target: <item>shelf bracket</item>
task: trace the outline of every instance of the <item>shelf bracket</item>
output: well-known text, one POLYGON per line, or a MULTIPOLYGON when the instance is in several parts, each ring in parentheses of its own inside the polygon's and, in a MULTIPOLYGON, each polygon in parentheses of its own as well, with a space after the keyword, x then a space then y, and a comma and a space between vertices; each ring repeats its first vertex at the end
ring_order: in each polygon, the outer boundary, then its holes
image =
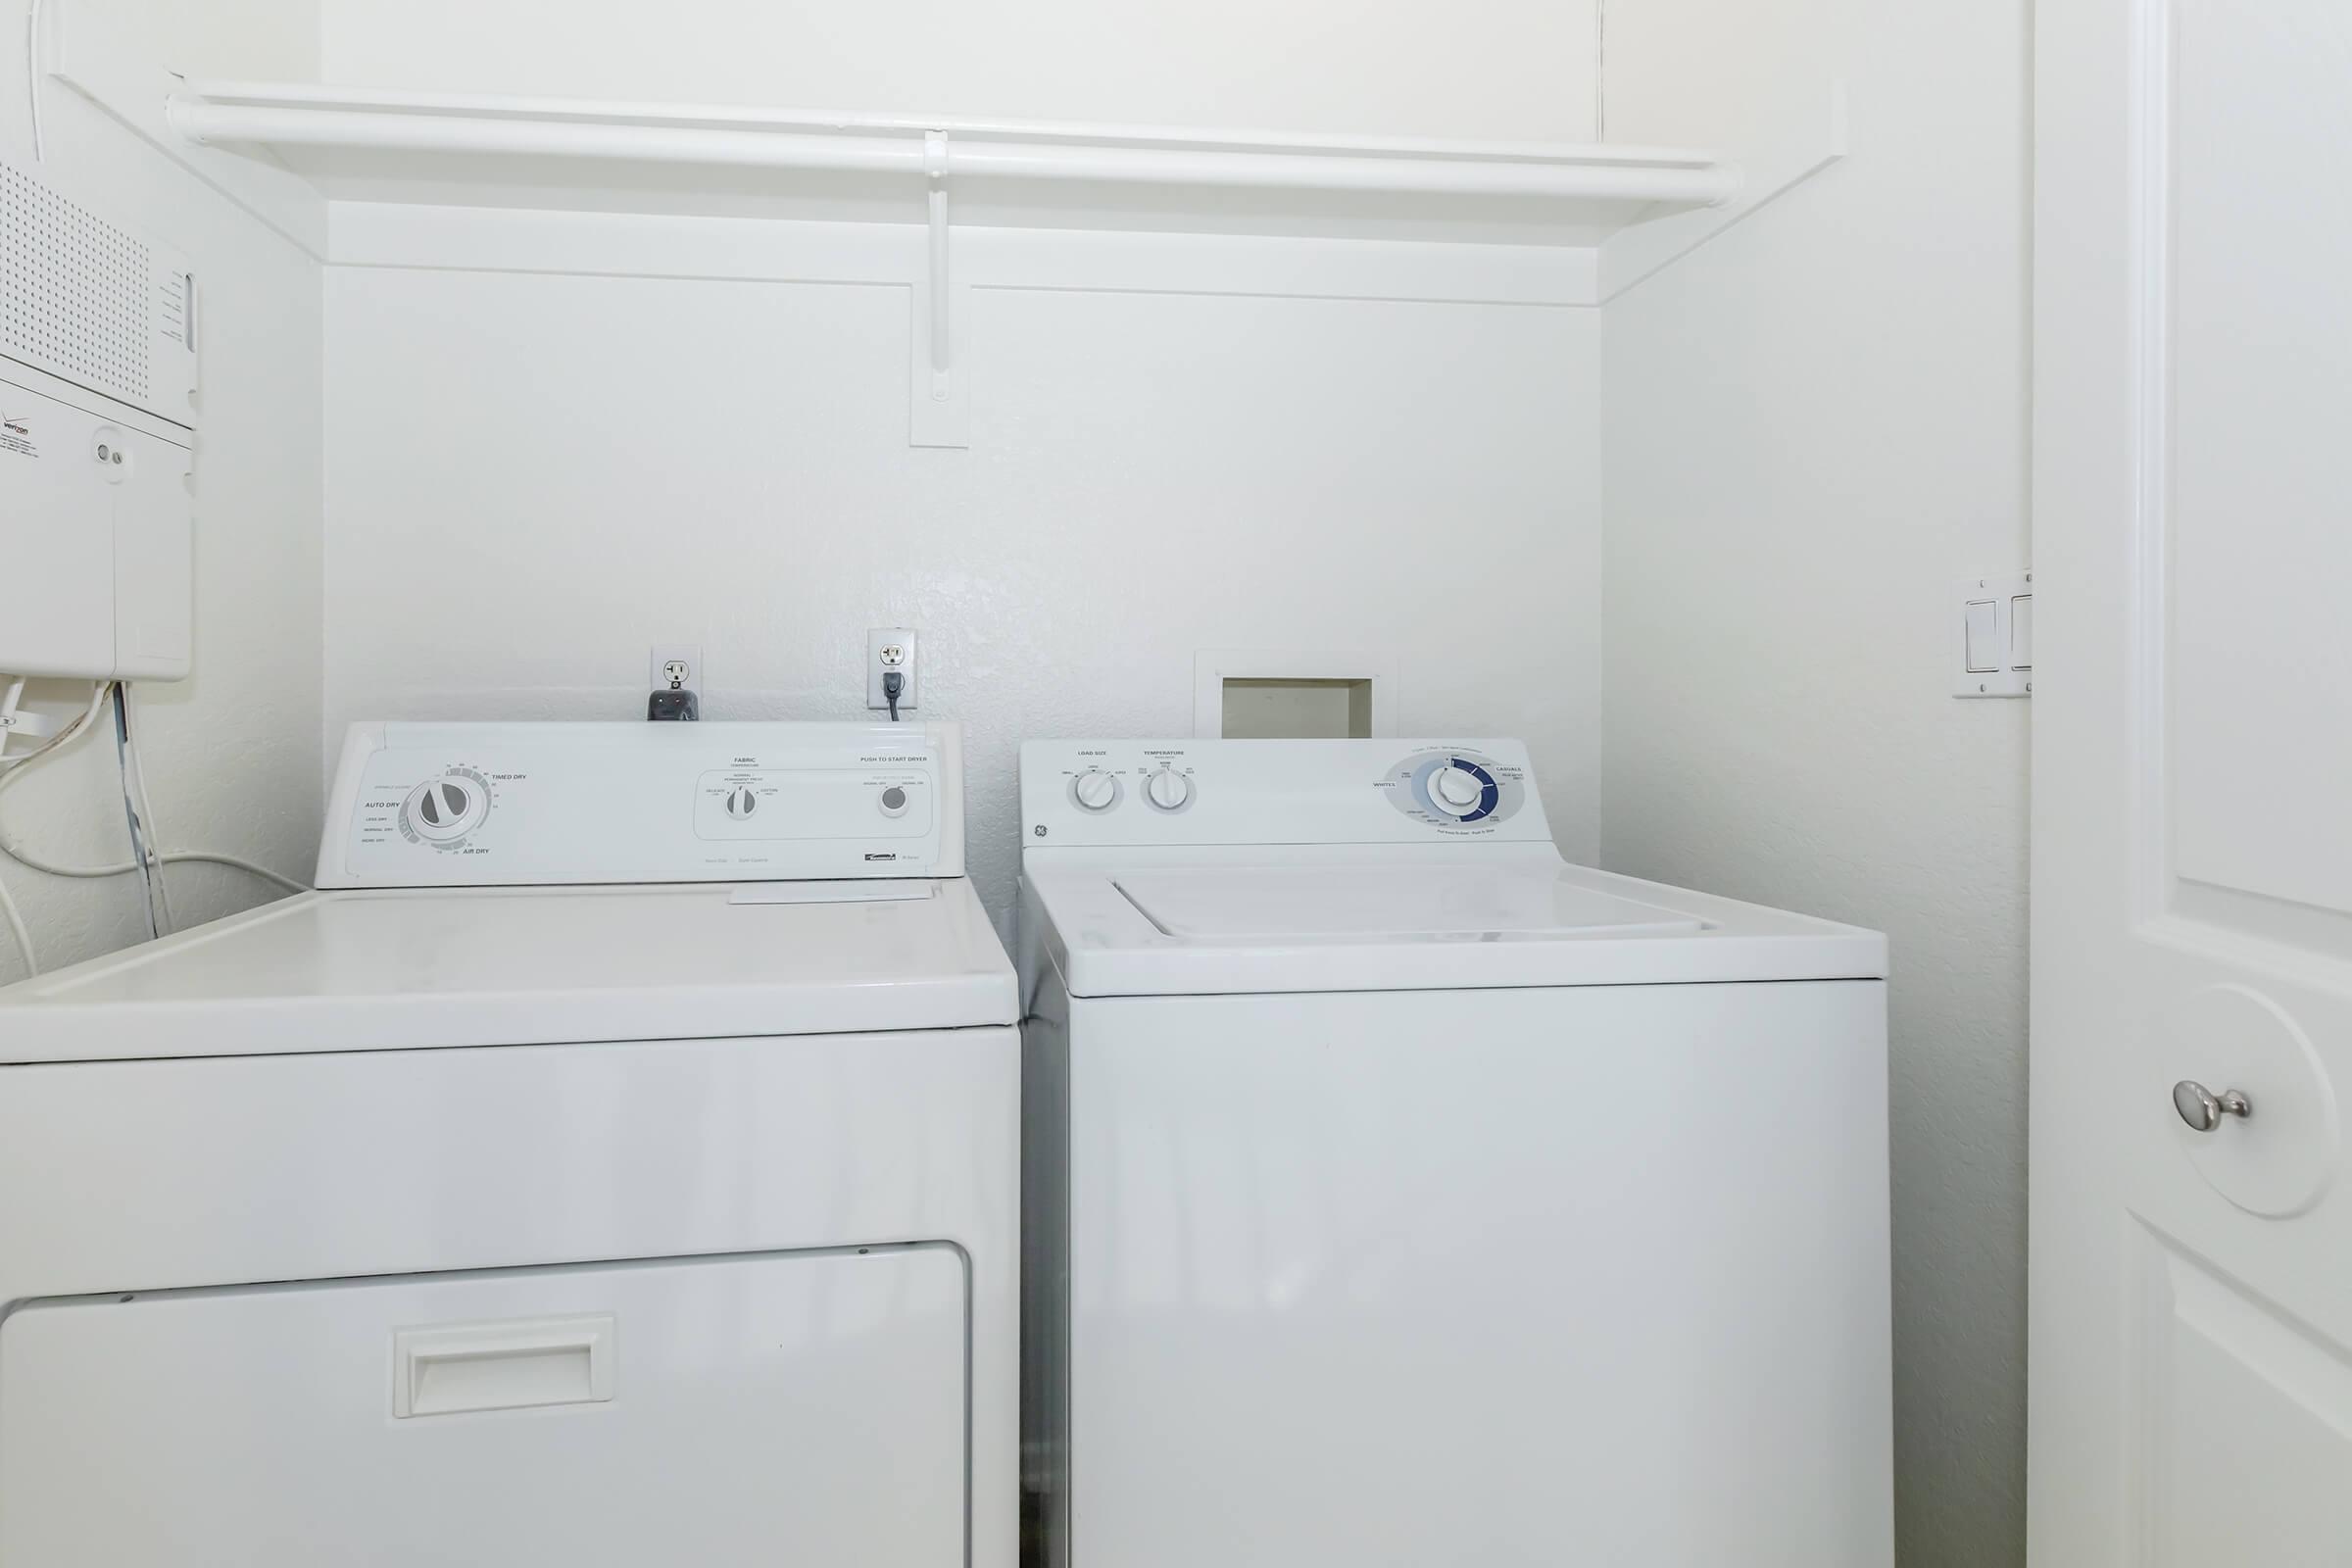
POLYGON ((924 275, 913 290, 910 444, 915 446, 968 448, 967 401, 955 367, 955 326, 969 292, 956 286, 952 269, 947 179, 951 162, 948 133, 936 130, 925 132, 923 168, 926 178, 927 221, 927 262, 924 275))
POLYGON ((1604 305, 1846 157, 1848 146, 1845 85, 1841 80, 1831 82, 1827 105, 1808 92, 1767 111, 1750 132, 1740 162, 1739 187, 1730 195, 1702 207, 1631 224, 1606 237, 1599 248, 1598 302, 1604 305))

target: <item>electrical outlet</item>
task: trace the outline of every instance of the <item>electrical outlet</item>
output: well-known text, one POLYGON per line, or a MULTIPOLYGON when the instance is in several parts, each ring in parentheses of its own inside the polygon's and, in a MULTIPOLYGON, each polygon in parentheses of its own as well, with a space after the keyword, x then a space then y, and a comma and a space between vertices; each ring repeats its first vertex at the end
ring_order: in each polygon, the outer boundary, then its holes
POLYGON ((684 689, 704 694, 704 662, 700 645, 666 644, 652 646, 649 663, 649 690, 656 691, 684 689))
POLYGON ((884 690, 884 676, 894 671, 902 676, 903 684, 897 707, 903 711, 917 707, 916 632, 908 628, 877 628, 869 631, 866 666, 866 706, 871 710, 887 710, 890 705, 884 690))

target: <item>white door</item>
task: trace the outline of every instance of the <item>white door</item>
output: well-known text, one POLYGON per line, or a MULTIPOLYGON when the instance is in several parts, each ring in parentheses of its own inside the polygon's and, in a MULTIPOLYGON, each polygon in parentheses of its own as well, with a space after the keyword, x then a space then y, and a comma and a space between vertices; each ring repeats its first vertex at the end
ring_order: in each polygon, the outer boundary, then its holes
POLYGON ((2352 1196, 2343 1177, 2337 1091, 2352 1086, 2352 9, 2342 0, 2039 0, 2036 55, 2035 562, 2040 619, 2034 724, 2030 1536, 2036 1568, 2153 1564, 2278 1568, 2352 1564, 2352 1196))

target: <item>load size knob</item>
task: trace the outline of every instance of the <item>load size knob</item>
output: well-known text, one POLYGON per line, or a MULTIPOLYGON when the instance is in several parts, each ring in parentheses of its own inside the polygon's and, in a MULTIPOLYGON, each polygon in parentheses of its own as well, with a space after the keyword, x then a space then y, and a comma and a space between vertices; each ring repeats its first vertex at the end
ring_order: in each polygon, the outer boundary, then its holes
POLYGON ((1180 809, 1191 801, 1193 788, 1192 781, 1187 775, 1175 771, 1171 765, 1163 765, 1148 780, 1145 793, 1152 806, 1163 810, 1172 811, 1180 809))
POLYGON ((1117 803, 1119 796, 1119 782, 1114 776, 1099 768, 1090 768, 1081 773, 1072 781, 1071 790, 1072 799, 1082 808, 1091 812, 1105 811, 1117 803))

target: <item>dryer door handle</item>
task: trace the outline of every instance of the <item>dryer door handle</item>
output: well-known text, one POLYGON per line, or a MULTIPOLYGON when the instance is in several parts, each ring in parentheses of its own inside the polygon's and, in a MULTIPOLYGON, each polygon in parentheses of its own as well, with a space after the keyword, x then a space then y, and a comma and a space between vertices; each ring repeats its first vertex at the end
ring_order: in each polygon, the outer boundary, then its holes
POLYGON ((612 1397, 616 1319, 610 1313, 579 1316, 449 1325, 397 1331, 394 1338, 393 1416, 403 1418, 492 1410, 610 1401, 612 1397))

